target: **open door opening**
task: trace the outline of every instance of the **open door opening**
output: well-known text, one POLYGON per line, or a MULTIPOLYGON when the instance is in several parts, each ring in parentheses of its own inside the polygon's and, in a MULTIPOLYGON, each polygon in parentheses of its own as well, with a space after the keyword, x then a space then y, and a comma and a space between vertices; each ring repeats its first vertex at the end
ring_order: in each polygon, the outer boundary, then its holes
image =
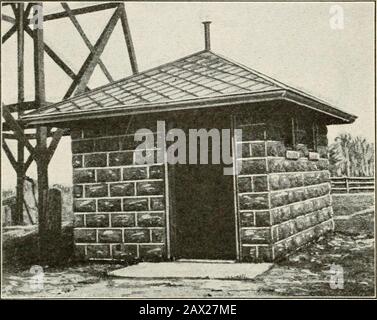
MULTIPOLYGON (((199 154, 198 158, 198 164, 176 164, 173 171, 174 197, 172 217, 173 223, 172 241, 173 245, 173 258, 178 259, 207 259, 236 260, 236 235, 234 207, 233 175, 224 175, 223 168, 230 165, 224 164, 222 158, 219 164, 212 164, 212 150, 215 146, 209 138, 208 148, 209 158, 208 164, 199 164, 199 154)), ((213 128, 218 129, 230 129, 230 122, 229 115, 225 117, 217 117, 212 114, 210 118, 198 113, 189 117, 186 116, 176 122, 176 127, 184 130, 187 138, 189 129, 204 129, 209 130, 213 128)), ((188 138, 186 141, 188 151, 188 138)))

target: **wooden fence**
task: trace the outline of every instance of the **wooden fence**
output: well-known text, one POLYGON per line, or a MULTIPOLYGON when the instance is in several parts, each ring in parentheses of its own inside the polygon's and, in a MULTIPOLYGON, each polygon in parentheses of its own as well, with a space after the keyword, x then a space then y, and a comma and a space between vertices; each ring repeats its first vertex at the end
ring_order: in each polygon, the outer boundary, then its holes
POLYGON ((374 177, 331 177, 332 194, 333 193, 337 194, 342 193, 363 193, 374 192, 375 189, 374 184, 374 177))

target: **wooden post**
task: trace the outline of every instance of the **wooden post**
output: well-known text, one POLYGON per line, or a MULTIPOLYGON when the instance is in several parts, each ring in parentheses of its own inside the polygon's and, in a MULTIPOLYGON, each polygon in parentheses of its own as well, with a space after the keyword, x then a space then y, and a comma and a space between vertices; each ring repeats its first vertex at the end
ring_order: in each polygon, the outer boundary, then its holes
MULTIPOLYGON (((37 143, 36 150, 38 155, 37 160, 38 192, 38 225, 39 237, 40 259, 42 263, 47 262, 49 255, 48 251, 49 246, 48 227, 47 205, 48 197, 48 172, 47 149, 47 136, 48 132, 46 127, 37 127, 36 137, 37 143)), ((38 108, 42 107, 45 102, 45 90, 44 67, 44 52, 43 29, 43 22, 38 21, 34 26, 33 34, 34 54, 34 67, 35 89, 35 101, 38 108)), ((42 13, 34 6, 34 15, 39 14, 38 20, 43 18, 42 13)), ((37 5, 43 8, 43 3, 37 3, 37 5)))
POLYGON ((349 193, 349 180, 348 175, 346 178, 345 176, 346 189, 346 193, 349 193))
POLYGON ((47 223, 46 228, 46 235, 45 237, 47 241, 46 246, 46 252, 48 260, 44 258, 44 260, 54 264, 58 262, 60 253, 61 240, 62 208, 62 198, 61 191, 56 188, 51 188, 48 193, 48 200, 46 212, 46 219, 47 223))
MULTIPOLYGON (((19 119, 23 112, 22 105, 24 101, 24 3, 19 3, 18 6, 16 21, 17 25, 17 56, 18 84, 18 117, 19 119)), ((16 224, 23 224, 23 214, 24 192, 24 151, 24 144, 21 140, 17 140, 17 167, 16 172, 17 176, 16 197, 16 224)), ((23 134, 24 132, 23 128, 22 130, 23 134)))
POLYGON ((136 56, 132 40, 131 34, 125 9, 124 3, 120 3, 120 16, 122 27, 129 56, 131 67, 133 74, 137 74, 138 72, 138 67, 137 63, 136 56))

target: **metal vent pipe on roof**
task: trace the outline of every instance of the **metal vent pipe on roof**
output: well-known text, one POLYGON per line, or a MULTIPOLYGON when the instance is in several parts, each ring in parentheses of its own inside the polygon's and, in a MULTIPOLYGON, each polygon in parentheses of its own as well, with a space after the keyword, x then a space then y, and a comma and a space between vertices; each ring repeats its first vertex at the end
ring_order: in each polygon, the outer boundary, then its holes
POLYGON ((204 26, 205 45, 205 49, 206 51, 210 51, 211 50, 210 35, 210 27, 211 21, 205 21, 203 22, 202 22, 204 26))

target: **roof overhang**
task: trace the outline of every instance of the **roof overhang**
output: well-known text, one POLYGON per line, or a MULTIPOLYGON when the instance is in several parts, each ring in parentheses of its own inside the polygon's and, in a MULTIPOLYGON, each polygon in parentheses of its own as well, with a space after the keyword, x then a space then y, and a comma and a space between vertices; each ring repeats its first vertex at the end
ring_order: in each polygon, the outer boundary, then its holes
POLYGON ((42 115, 36 114, 23 116, 21 121, 28 127, 35 126, 64 126, 64 123, 72 123, 72 122, 125 116, 152 113, 207 108, 248 104, 271 101, 289 101, 318 112, 334 119, 334 123, 353 123, 357 117, 313 98, 309 96, 306 96, 290 90, 283 89, 252 93, 231 95, 221 95, 223 96, 177 101, 173 101, 154 103, 137 104, 130 106, 129 105, 106 108, 99 110, 94 110, 76 112, 60 113, 62 112, 42 115))

